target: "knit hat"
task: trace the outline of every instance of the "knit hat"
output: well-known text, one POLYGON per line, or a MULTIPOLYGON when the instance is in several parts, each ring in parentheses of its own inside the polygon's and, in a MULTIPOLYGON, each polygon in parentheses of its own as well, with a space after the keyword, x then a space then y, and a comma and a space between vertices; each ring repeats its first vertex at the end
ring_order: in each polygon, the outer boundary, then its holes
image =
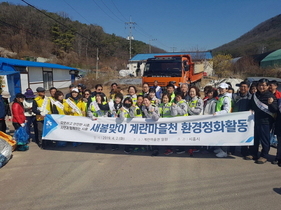
POLYGON ((32 90, 27 90, 24 94, 25 98, 30 99, 31 98, 35 98, 35 96, 32 90))

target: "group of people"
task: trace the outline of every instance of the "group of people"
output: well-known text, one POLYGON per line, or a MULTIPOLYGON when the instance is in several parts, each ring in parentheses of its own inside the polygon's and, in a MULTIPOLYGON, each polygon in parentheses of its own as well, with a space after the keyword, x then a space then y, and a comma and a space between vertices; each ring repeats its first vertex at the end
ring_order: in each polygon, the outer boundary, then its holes
MULTIPOLYGON (((47 143, 52 141, 42 141, 42 132, 44 117, 47 114, 55 114, 77 116, 84 116, 94 119, 98 117, 114 117, 122 119, 129 118, 150 118, 156 121, 160 118, 165 118, 181 116, 206 115, 220 115, 234 112, 247 111, 251 110, 255 113, 254 146, 241 146, 241 153, 246 160, 255 160, 256 163, 261 164, 265 163, 269 159, 270 141, 270 135, 274 129, 277 136, 278 142, 277 154, 274 163, 281 167, 281 133, 280 129, 281 121, 281 94, 277 89, 278 85, 276 81, 269 81, 266 79, 261 79, 255 84, 250 84, 246 81, 241 82, 237 93, 232 89, 231 84, 221 83, 217 88, 210 86, 204 87, 204 96, 201 96, 199 88, 185 83, 176 88, 171 82, 164 88, 160 87, 155 80, 152 87, 147 83, 142 84, 142 91, 138 92, 136 86, 129 86, 127 90, 127 94, 115 83, 111 84, 111 89, 109 95, 104 94, 102 84, 97 84, 94 91, 87 89, 85 85, 81 84, 69 86, 69 93, 65 95, 54 87, 49 89, 50 97, 45 96, 45 89, 41 87, 36 88, 37 97, 29 87, 24 94, 18 93, 12 105, 12 120, 14 128, 17 129, 21 126, 25 126, 28 134, 30 134, 30 128, 32 123, 35 134, 35 140, 41 148, 47 147, 47 143), (258 152, 260 143, 262 147, 260 154, 258 152)), ((193 147, 167 147, 164 154, 169 155, 175 153, 180 154, 186 152, 191 156, 197 151, 203 148, 193 147)), ((213 150, 218 158, 226 157, 230 154, 234 154, 236 147, 218 147, 213 150)), ((124 153, 130 153, 140 151, 146 151, 148 147, 125 145, 124 153)), ((159 155, 159 147, 153 145, 152 150, 152 156, 159 155)), ((105 149, 105 144, 96 144, 96 149, 105 149)), ((112 150, 118 149, 119 145, 112 145, 112 150)), ((57 142, 60 146, 64 146, 67 142, 57 142)), ((80 144, 74 142, 72 146, 76 146, 80 144)), ((3 116, 0 120, 2 122, 3 116)))

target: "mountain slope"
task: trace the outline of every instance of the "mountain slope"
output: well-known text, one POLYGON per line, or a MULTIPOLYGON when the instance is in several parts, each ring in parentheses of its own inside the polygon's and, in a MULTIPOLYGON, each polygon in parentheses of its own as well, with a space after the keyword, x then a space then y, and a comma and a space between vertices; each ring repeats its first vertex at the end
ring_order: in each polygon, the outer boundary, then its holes
POLYGON ((230 54, 234 57, 237 57, 245 55, 258 54, 269 51, 275 50, 281 48, 281 14, 261 23, 251 30, 237 39, 233 41, 223 45, 217 48, 213 49, 213 55, 220 54, 230 54))

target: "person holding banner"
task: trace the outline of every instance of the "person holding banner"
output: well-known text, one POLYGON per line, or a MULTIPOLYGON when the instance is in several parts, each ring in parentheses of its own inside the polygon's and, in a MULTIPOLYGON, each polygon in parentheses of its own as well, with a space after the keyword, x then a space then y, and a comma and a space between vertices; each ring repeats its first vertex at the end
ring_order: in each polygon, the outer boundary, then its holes
MULTIPOLYGON (((224 114, 231 113, 232 109, 232 102, 228 92, 228 85, 225 83, 221 83, 218 88, 219 90, 220 95, 219 96, 216 105, 215 113, 212 115, 220 115, 224 114)), ((221 158, 229 156, 227 154, 227 147, 219 147, 219 148, 214 150, 214 153, 216 153, 216 157, 217 157, 221 158)))
MULTIPOLYGON (((105 100, 105 99, 101 93, 96 93, 95 98, 94 96, 95 100, 96 101, 92 101, 88 107, 87 116, 94 120, 97 117, 106 117, 108 116, 109 108, 110 110, 109 105, 105 100)), ((105 149, 105 145, 103 144, 97 144, 96 146, 96 150, 102 149, 103 150, 105 149)))
MULTIPOLYGON (((66 114, 66 108, 67 104, 65 99, 64 98, 64 94, 60 91, 56 91, 54 95, 54 101, 52 105, 50 110, 51 114, 67 115, 66 114)), ((67 141, 57 141, 55 146, 62 147, 66 146, 67 141)))
MULTIPOLYGON (((140 108, 133 104, 133 103, 132 99, 128 97, 124 99, 122 107, 119 109, 119 113, 118 115, 121 121, 122 121, 126 118, 142 118, 142 114, 140 108)), ((125 146, 124 152, 127 154, 130 154, 133 150, 134 149, 130 146, 125 146)), ((139 149, 139 147, 135 147, 134 152, 137 152, 139 149)), ((140 148, 142 149, 140 150, 145 151, 145 148, 143 147, 140 148)))
MULTIPOLYGON (((171 111, 172 103, 169 101, 171 101, 171 97, 170 94, 166 93, 165 92, 162 96, 162 100, 160 101, 163 102, 159 104, 158 108, 160 116, 160 118, 168 118, 173 117, 171 111)), ((173 151, 171 147, 167 147, 164 153, 164 155, 169 155, 173 154, 173 151)))
POLYGON ((36 119, 38 132, 35 131, 35 135, 37 132, 38 134, 37 138, 35 138, 38 145, 41 149, 43 149, 47 146, 47 142, 46 140, 42 140, 42 134, 43 128, 44 118, 46 114, 49 114, 50 110, 50 105, 48 97, 45 96, 45 89, 42 87, 38 87, 36 90, 36 91, 38 95, 34 100, 32 106, 32 112, 36 114, 36 119))
POLYGON ((278 110, 276 97, 269 90, 269 83, 268 79, 263 78, 258 81, 258 85, 257 87, 258 91, 252 96, 250 104, 250 109, 254 111, 254 118, 255 122, 254 131, 254 146, 250 146, 251 155, 248 156, 247 159, 257 160, 255 162, 258 164, 263 164, 267 161, 269 157, 270 143, 270 131, 271 131, 275 116, 278 110), (261 144, 262 148, 260 155, 260 157, 258 157, 259 144, 261 144))
MULTIPOLYGON (((160 116, 159 112, 158 107, 152 104, 149 97, 147 96, 145 96, 143 101, 144 105, 142 108, 142 112, 143 112, 145 118, 148 118, 153 120, 156 121, 160 118, 160 116)), ((152 151, 152 156, 157 156, 159 153, 159 148, 157 146, 153 146, 152 148, 153 152, 152 151)))

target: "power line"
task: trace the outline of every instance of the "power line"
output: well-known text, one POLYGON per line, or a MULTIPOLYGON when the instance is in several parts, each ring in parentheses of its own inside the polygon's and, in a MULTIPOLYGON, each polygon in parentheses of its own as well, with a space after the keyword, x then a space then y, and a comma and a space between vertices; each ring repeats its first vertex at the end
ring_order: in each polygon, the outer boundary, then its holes
POLYGON ((90 41, 92 40, 90 39, 87 37, 86 37, 78 32, 77 31, 73 31, 74 30, 63 23, 59 21, 47 14, 42 11, 29 3, 24 0, 20 0, 29 6, 33 8, 46 16, 58 23, 68 29, 74 32, 76 34, 90 41))
POLYGON ((87 22, 90 23, 87 19, 78 12, 75 8, 70 5, 67 1, 63 0, 66 4, 70 7, 81 17, 87 22))
MULTIPOLYGON (((96 0, 92 0, 100 9, 102 11, 109 17, 113 20, 117 22, 121 22, 120 21, 115 19, 108 14, 107 12, 102 9, 103 8, 99 6, 95 1, 96 0)), ((122 23, 124 22, 122 21, 121 21, 122 23)))
POLYGON ((101 1, 110 12, 118 19, 122 22, 125 22, 119 18, 106 4, 101 0, 101 1))
POLYGON ((125 18, 124 16, 120 11, 112 0, 111 1, 111 2, 114 6, 116 9, 121 15, 124 19, 125 20, 126 20, 126 16, 125 18))

